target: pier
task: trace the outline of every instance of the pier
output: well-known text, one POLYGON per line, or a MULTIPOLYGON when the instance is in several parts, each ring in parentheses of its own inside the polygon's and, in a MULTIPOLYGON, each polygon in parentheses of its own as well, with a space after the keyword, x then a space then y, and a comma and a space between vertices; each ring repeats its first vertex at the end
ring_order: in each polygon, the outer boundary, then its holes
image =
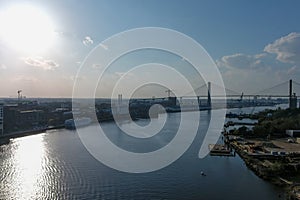
POLYGON ((208 149, 209 147, 210 153, 210 155, 213 156, 235 156, 235 154, 232 150, 228 145, 214 144, 209 144, 208 149))

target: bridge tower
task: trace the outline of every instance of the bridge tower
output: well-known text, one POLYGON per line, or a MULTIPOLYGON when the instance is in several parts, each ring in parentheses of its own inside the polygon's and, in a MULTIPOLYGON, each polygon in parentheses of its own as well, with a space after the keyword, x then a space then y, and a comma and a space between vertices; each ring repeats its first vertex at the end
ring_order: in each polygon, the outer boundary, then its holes
POLYGON ((208 82, 208 96, 207 101, 207 105, 211 110, 211 82, 208 82))
POLYGON ((293 93, 293 91, 292 78, 289 82, 289 107, 290 109, 294 109, 297 108, 297 98, 296 93, 293 93))

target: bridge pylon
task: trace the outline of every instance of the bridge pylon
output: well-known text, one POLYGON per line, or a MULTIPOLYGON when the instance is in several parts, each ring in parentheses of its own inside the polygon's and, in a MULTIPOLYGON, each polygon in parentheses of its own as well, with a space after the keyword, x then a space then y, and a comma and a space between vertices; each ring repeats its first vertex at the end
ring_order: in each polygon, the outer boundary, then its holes
POLYGON ((211 104, 212 106, 211 101, 211 82, 208 82, 208 93, 207 102, 207 106, 210 110, 211 108, 211 104))
POLYGON ((297 98, 296 93, 293 93, 293 83, 292 79, 290 79, 289 84, 289 107, 290 109, 294 109, 297 108, 297 98))

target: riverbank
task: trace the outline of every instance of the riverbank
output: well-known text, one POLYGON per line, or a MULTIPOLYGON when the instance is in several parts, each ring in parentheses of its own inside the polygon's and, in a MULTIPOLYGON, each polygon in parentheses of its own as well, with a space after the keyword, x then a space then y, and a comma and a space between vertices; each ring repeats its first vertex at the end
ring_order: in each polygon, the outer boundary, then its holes
MULTIPOLYGON (((263 179, 268 181, 285 189, 288 195, 288 199, 300 199, 300 187, 295 187, 300 185, 300 135, 294 134, 290 134, 291 131, 286 130, 295 130, 295 134, 300 128, 300 109, 282 109, 278 108, 275 110, 267 109, 256 114, 257 121, 251 128, 244 126, 230 130, 224 130, 224 137, 229 141, 231 146, 240 156, 244 161, 248 168, 252 170, 255 174, 263 179)), ((226 117, 238 117, 232 114, 226 117)), ((227 128, 226 123, 224 128, 227 128)), ((250 114, 248 118, 252 117, 250 114)))
MULTIPOLYGON (((296 187, 300 184, 290 179, 290 177, 299 176, 300 174, 299 170, 300 168, 300 155, 297 153, 293 153, 289 152, 289 154, 281 155, 277 154, 275 155, 268 153, 264 153, 258 150, 258 146, 253 140, 241 139, 239 136, 239 140, 234 140, 230 142, 230 145, 235 151, 244 161, 247 167, 253 171, 257 176, 265 180, 270 182, 275 185, 279 186, 285 190, 287 194, 287 199, 300 199, 300 187, 296 187), (256 151, 252 151, 251 149, 257 149, 256 151)), ((257 141, 262 143, 267 142, 259 139, 257 141)), ((286 151, 281 146, 279 151, 286 151)), ((268 145, 270 145, 271 144, 269 141, 268 145)))
POLYGON ((58 129, 62 129, 66 127, 63 125, 59 125, 61 126, 55 126, 47 127, 36 129, 27 130, 19 131, 2 135, 0 137, 0 145, 1 145, 9 143, 9 140, 13 138, 15 138, 27 136, 31 135, 38 134, 42 133, 48 130, 58 129))

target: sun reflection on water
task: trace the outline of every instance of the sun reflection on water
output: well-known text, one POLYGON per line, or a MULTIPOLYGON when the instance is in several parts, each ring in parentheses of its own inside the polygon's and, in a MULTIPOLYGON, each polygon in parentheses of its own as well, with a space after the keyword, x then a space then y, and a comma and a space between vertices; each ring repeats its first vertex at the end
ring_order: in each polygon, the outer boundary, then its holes
POLYGON ((44 160, 45 156, 45 147, 43 139, 43 134, 38 135, 30 136, 14 140, 15 146, 15 150, 12 155, 14 162, 14 173, 12 177, 11 187, 13 194, 14 198, 19 199, 37 199, 38 194, 44 189, 40 187, 43 185, 39 182, 43 180, 42 176, 43 174, 43 169, 45 169, 45 164, 44 160))

